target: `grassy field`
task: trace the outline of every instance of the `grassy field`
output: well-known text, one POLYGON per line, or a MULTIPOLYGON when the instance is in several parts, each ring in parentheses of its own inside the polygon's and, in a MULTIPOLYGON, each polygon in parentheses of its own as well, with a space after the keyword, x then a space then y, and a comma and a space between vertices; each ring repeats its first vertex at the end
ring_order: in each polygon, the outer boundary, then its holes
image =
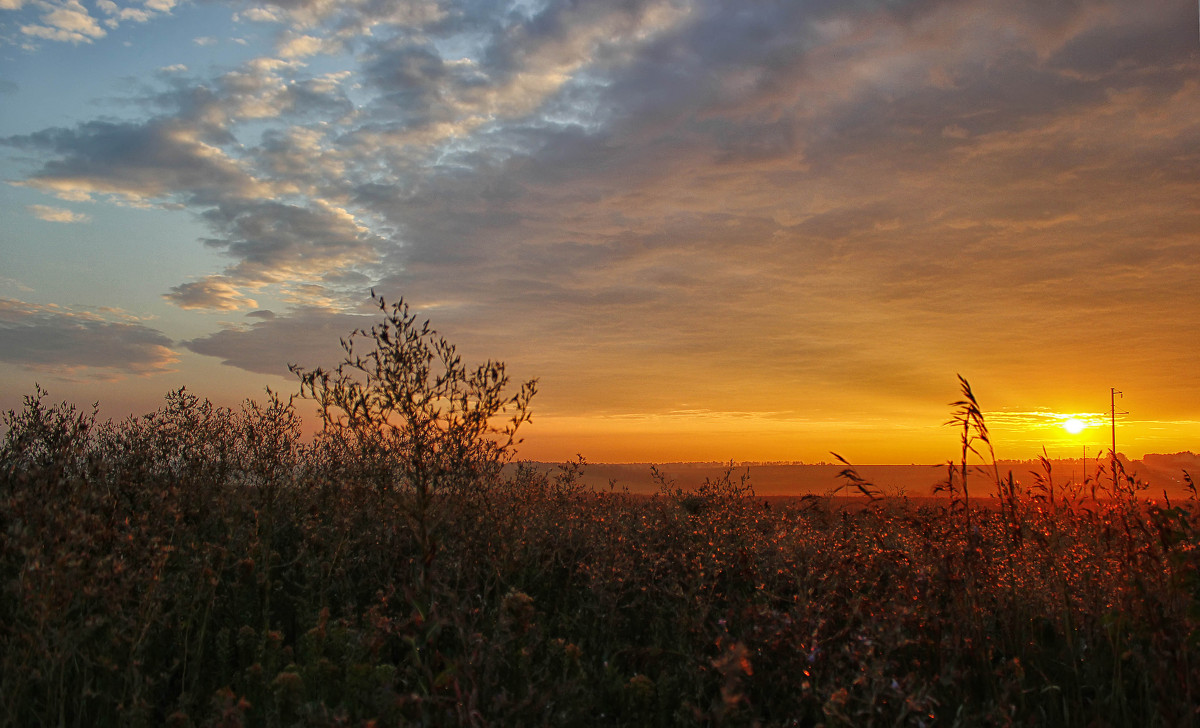
MULTIPOLYGON (((334 372, 300 372, 306 394, 330 408, 322 435, 304 442, 290 401, 276 397, 231 412, 180 389, 157 412, 114 424, 32 394, 21 412, 9 412, 0 457, 0 726, 485 726, 940 726, 947 725, 1190 726, 1200 722, 1200 518, 1195 497, 1168 507, 1145 502, 1134 479, 1100 480, 1105 501, 1080 501, 1081 491, 948 465, 939 501, 916 504, 900 498, 865 499, 874 490, 847 465, 842 481, 865 498, 853 507, 824 497, 766 504, 734 470, 685 490, 663 476, 653 497, 583 486, 580 460, 552 472, 505 465, 529 398, 509 392, 502 368, 467 371, 435 347, 429 360, 389 354, 374 374, 351 381, 334 372), (426 378, 396 379, 422 362, 444 362, 426 378), (423 401, 438 380, 450 384, 423 401)), ((962 406, 964 451, 986 452, 986 429, 962 406)), ((412 349, 429 337, 406 338, 400 317, 386 336, 412 349)))
MULTIPOLYGON (((684 489, 694 489, 705 481, 719 479, 732 465, 738 474, 749 473, 757 496, 769 501, 815 495, 824 496, 841 483, 839 473, 844 469, 843 465, 740 463, 599 463, 590 461, 579 481, 591 489, 607 490, 610 483, 634 493, 651 495, 659 491, 659 484, 654 478, 652 465, 684 489)), ((1135 474, 1141 496, 1162 502, 1187 500, 1191 493, 1183 479, 1184 472, 1200 472, 1200 458, 1190 453, 1165 456, 1150 456, 1143 460, 1123 461, 1122 465, 1127 472, 1135 474), (1176 461, 1166 468, 1154 459, 1176 461)), ((938 465, 857 465, 856 470, 884 495, 920 504, 927 502, 938 482, 945 479, 945 462, 938 465)), ((1086 498, 1090 498, 1090 488, 1098 476, 1108 475, 1111 465, 1106 455, 1097 455, 1083 467, 1078 459, 1071 461, 1056 459, 1050 462, 1056 486, 1087 484, 1086 498)), ((1034 473, 1045 476, 1044 466, 1037 459, 1024 461, 998 461, 999 470, 1006 474, 1011 471, 1023 481, 1035 484, 1034 473)), ((561 463, 538 462, 531 465, 553 473, 561 463)), ((938 495, 929 504, 943 503, 946 497, 938 495)), ((1108 497, 1098 492, 1100 499, 1108 497)))
POLYGON ((579 487, 577 462, 552 475, 524 468, 503 479, 436 496, 419 515, 409 489, 381 489, 374 477, 315 444, 303 444, 286 405, 223 411, 180 391, 150 417, 102 427, 68 407, 46 407, 35 397, 9 431, 3 453, 0 631, 3 725, 664 725, 1191 725, 1197 720, 1200 529, 1194 502, 1148 508, 1130 494, 1087 506, 1020 493, 1009 508, 974 508, 969 531, 962 505, 921 506, 885 498, 850 508, 822 498, 767 505, 733 474, 686 493, 665 485, 653 498, 579 487))

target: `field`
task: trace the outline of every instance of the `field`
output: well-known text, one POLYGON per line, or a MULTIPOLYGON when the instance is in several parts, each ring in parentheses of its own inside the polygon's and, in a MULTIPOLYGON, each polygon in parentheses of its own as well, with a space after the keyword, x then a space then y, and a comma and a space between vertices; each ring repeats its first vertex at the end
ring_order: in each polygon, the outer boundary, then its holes
MULTIPOLYGON (((694 489, 707 480, 717 480, 732 467, 740 475, 748 472, 757 496, 769 500, 828 494, 842 482, 839 477, 844 465, 791 463, 785 464, 753 462, 735 463, 595 463, 590 461, 579 482, 593 489, 606 490, 610 483, 634 493, 652 495, 661 489, 653 474, 652 466, 685 489, 694 489)), ((1184 472, 1200 472, 1200 457, 1189 452, 1167 456, 1151 455, 1142 460, 1124 461, 1122 465, 1128 473, 1135 474, 1142 496, 1161 501, 1166 497, 1173 502, 1187 499, 1191 493, 1183 478, 1184 472)), ((938 465, 858 465, 856 470, 883 494, 919 504, 926 502, 939 482, 945 480, 945 463, 938 465)), ((1085 469, 1078 460, 1051 459, 1053 479, 1059 484, 1087 482, 1089 498, 1091 485, 1110 471, 1108 458, 1090 459, 1085 469)), ((998 461, 999 470, 1006 474, 1010 471, 1021 480, 1035 483, 1034 473, 1044 476, 1044 465, 1037 460, 1029 461, 998 461)), ((535 467, 553 473, 561 463, 530 463, 535 467)), ((944 502, 945 497, 937 497, 933 503, 944 502)))
POLYGON ((855 503, 822 497, 765 502, 734 469, 686 490, 659 473, 657 492, 649 496, 584 486, 582 460, 551 471, 509 465, 516 428, 525 419, 532 383, 511 394, 501 366, 462 370, 451 350, 419 350, 429 332, 404 339, 406 318, 393 318, 385 340, 398 343, 349 378, 342 372, 298 371, 304 390, 330 412, 317 439, 304 442, 291 401, 275 396, 228 411, 179 389, 154 414, 108 423, 37 392, 7 418, 0 458, 0 726, 484 726, 936 726, 964 725, 1187 726, 1200 722, 1200 523, 1195 495, 1171 505, 1147 502, 1135 478, 1119 474, 1074 486, 1036 477, 1028 486, 966 459, 991 447, 970 393, 954 413, 963 439, 963 463, 949 464, 936 501, 882 497, 847 464, 841 477, 855 503))

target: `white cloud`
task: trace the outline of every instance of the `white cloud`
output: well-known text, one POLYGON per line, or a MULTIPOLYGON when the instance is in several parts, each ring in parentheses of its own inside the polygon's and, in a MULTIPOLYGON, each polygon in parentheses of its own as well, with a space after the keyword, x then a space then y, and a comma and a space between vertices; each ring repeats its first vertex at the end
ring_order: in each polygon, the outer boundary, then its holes
POLYGON ((251 7, 234 14, 235 21, 242 21, 270 23, 281 22, 281 16, 275 9, 263 7, 251 7))
POLYGON ((32 214, 39 219, 50 222, 69 223, 81 223, 90 221, 90 217, 86 214, 76 213, 70 210, 42 205, 29 205, 26 209, 32 214))
POLYGON ((129 21, 139 23, 143 23, 149 21, 153 16, 153 14, 144 9, 130 8, 122 8, 117 16, 122 21, 129 21))
POLYGON ((78 33, 95 38, 103 37, 105 33, 83 5, 76 0, 69 0, 60 6, 55 7, 41 17, 43 22, 50 26, 69 32, 78 33))
MULTIPOLYGON (((174 0, 151 0, 144 8, 122 7, 112 0, 97 0, 94 7, 108 17, 101 21, 92 16, 87 8, 77 0, 40 0, 35 4, 43 11, 40 16, 40 24, 21 25, 21 32, 25 35, 46 40, 76 44, 93 42, 108 35, 105 27, 112 31, 125 21, 143 23, 170 11, 174 4, 174 0)), ((21 0, 0 0, 0 10, 18 10, 25 4, 21 0)))
MULTIPOLYGON (((436 0, 407 0, 403 2, 378 3, 373 0, 296 0, 283 3, 273 3, 271 8, 255 8, 239 13, 238 17, 257 22, 289 22, 292 28, 298 30, 321 28, 333 28, 336 35, 349 36, 369 35, 377 28, 402 28, 415 30, 446 19, 450 14, 448 8, 436 0)), ((455 3, 444 3, 449 6, 455 3)))
POLYGON ((68 42, 73 44, 90 43, 96 38, 102 37, 107 33, 94 22, 93 26, 88 28, 88 33, 55 26, 31 25, 21 26, 21 32, 26 35, 37 38, 59 42, 68 42))
POLYGON ((278 53, 283 58, 288 59, 301 58, 314 55, 323 52, 326 43, 324 39, 310 35, 299 35, 285 34, 279 45, 278 53))

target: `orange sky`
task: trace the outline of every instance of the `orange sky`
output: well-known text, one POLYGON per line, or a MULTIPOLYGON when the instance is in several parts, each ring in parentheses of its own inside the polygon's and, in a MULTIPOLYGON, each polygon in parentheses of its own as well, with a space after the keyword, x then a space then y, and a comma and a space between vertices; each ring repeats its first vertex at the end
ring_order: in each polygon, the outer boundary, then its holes
POLYGON ((1064 456, 1108 446, 1105 426, 1069 436, 1059 425, 1066 414, 1106 415, 1111 386, 1124 391, 1118 448, 1130 455, 1200 449, 1200 307, 1193 302, 1200 261, 1200 33, 1190 1, 757 3, 690 0, 406 4, 297 2, 159 7, 137 17, 50 2, 0 8, 0 171, 7 182, 0 198, 0 406, 11 408, 40 381, 55 398, 101 402, 109 416, 150 410, 179 385, 224 404, 295 386, 286 364, 334 364, 339 337, 370 322, 369 290, 406 299, 471 360, 502 359, 515 379, 540 379, 522 455, 535 459, 612 461, 826 460, 831 449, 858 463, 940 462, 955 455, 958 435, 946 426, 960 373, 973 383, 1002 457, 1064 456))

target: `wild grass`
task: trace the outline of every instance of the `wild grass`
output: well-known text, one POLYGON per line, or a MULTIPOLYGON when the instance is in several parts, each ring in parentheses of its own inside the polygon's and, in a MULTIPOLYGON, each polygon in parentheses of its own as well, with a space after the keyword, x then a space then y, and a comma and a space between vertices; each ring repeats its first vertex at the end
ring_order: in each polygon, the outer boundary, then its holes
MULTIPOLYGON (((525 465, 501 472, 527 411, 526 388, 509 395, 502 372, 473 379, 452 354, 429 360, 428 381, 447 380, 459 410, 434 395, 414 417, 432 430, 404 432, 404 398, 388 418, 400 432, 353 431, 333 415, 323 436, 304 442, 292 401, 277 396, 230 411, 179 389, 154 413, 113 424, 36 392, 8 416, 0 458, 0 726, 312 726, 425 725, 776 726, 967 725, 1188 726, 1200 721, 1200 523, 1194 499, 1168 508, 1140 500, 1134 479, 1097 501, 1041 480, 1024 490, 1016 478, 989 471, 993 495, 966 489, 971 449, 986 431, 978 404, 962 423, 965 457, 952 465, 944 504, 919 508, 881 495, 846 462, 845 484, 873 497, 850 509, 823 497, 767 506, 735 470, 686 492, 663 477, 654 497, 581 487, 582 458, 548 474, 525 465), (479 411, 494 408, 489 417, 470 419, 471 435, 449 437, 443 413, 479 411), (413 448, 438 455, 422 487, 413 448), (498 433, 485 427, 508 404, 498 433)), ((394 308, 392 324, 418 333, 404 347, 438 340, 394 308)))

